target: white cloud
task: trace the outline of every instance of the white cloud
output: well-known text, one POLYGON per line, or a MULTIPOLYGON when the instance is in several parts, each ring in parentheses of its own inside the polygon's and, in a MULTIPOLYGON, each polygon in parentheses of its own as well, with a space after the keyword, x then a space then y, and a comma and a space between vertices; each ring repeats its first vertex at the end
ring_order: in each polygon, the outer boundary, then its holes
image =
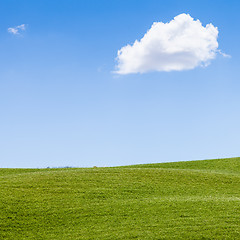
POLYGON ((15 35, 20 34, 20 32, 25 30, 26 29, 26 25, 25 24, 21 24, 21 25, 15 27, 9 28, 8 27, 8 32, 15 35))
POLYGON ((195 20, 188 14, 180 14, 168 23, 158 22, 154 22, 150 29, 147 32, 140 41, 136 40, 132 45, 127 45, 123 47, 118 51, 116 73, 120 74, 139 73, 143 73, 151 71, 178 71, 192 69, 198 66, 207 66, 211 60, 215 58, 218 52, 224 56, 218 48, 218 44, 217 40, 218 34, 218 29, 211 24, 207 24, 205 28, 199 20, 195 20))

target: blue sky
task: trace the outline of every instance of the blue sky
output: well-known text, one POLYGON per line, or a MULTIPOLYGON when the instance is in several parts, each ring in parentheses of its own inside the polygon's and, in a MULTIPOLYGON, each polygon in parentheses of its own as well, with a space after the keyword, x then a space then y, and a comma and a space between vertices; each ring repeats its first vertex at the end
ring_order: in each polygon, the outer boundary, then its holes
POLYGON ((240 32, 238 28, 240 21, 240 1, 116 1, 71 0, 65 1, 32 1, 2 0, 0 6, 0 167, 52 167, 69 166, 84 167, 125 165, 130 164, 217 158, 240 156, 239 144, 240 140, 240 93, 239 69, 240 61, 240 32), (141 39, 154 22, 169 22, 176 16, 183 13, 189 14, 195 19, 199 19, 204 26, 211 22, 219 31, 218 41, 220 50, 232 56, 228 59, 219 53, 208 67, 197 67, 191 70, 160 72, 156 71, 122 75, 115 74, 117 53, 122 47, 141 39), (20 30, 18 35, 8 32, 8 28, 13 28, 25 23, 25 30, 20 30))

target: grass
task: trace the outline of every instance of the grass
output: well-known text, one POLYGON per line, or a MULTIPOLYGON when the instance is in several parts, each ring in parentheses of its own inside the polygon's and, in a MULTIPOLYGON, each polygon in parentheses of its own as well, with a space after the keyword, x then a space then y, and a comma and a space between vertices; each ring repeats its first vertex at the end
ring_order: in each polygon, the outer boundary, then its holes
POLYGON ((0 239, 89 239, 235 239, 240 239, 240 157, 239 158, 225 159, 140 165, 110 168, 75 168, 53 169, 0 169, 0 239))

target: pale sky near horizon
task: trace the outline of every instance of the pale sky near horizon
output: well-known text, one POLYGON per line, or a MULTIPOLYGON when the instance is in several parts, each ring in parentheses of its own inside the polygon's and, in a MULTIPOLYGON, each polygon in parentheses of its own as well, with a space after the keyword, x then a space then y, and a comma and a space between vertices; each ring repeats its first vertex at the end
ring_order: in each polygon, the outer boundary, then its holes
POLYGON ((83 0, 33 1, 1 0, 0 5, 0 167, 18 168, 59 167, 69 166, 80 167, 128 165, 132 164, 233 157, 240 156, 240 76, 239 72, 240 60, 240 30, 240 2, 236 0, 222 1, 180 1, 174 0, 164 1, 118 0, 114 1, 100 0, 83 0), (202 26, 195 23, 198 18, 202 26), (171 26, 167 24, 175 18, 171 26), (161 23, 154 27, 153 22, 161 23), (206 27, 210 22, 212 27, 206 27))

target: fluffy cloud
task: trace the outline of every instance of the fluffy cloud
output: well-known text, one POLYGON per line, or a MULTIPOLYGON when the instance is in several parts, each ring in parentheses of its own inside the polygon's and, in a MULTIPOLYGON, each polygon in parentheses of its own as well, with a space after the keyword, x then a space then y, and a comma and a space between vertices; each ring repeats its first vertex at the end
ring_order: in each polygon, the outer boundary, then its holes
POLYGON ((20 31, 24 31, 26 29, 26 25, 25 24, 21 24, 21 25, 11 28, 8 28, 8 32, 15 35, 18 34, 19 34, 20 31))
POLYGON ((127 45, 123 47, 118 51, 117 62, 117 68, 116 73, 120 74, 139 73, 143 73, 151 71, 177 71, 193 69, 198 66, 207 66, 220 50, 218 50, 218 44, 217 40, 218 34, 218 29, 211 24, 207 24, 205 28, 199 20, 195 20, 188 14, 180 14, 168 23, 159 22, 155 22, 152 26, 139 42, 137 39, 132 45, 127 45))

